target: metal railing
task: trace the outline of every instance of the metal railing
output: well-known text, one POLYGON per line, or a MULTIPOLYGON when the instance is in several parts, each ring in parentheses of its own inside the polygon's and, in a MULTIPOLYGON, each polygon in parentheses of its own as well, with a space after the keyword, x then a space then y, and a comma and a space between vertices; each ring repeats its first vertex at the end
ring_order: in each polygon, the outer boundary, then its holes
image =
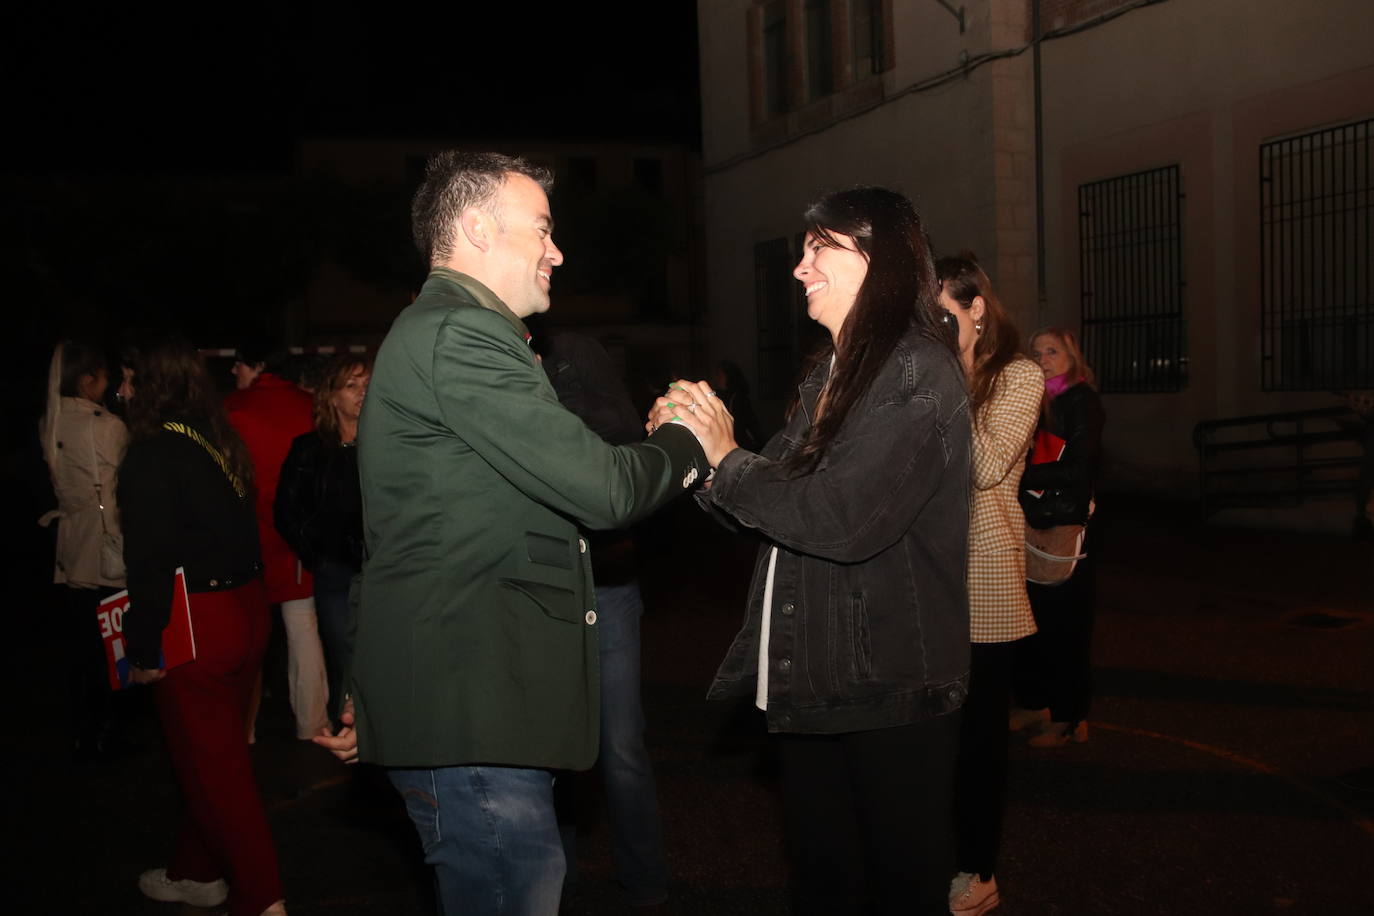
POLYGON ((1204 511, 1211 512, 1222 508, 1297 505, 1306 497, 1355 494, 1363 453, 1361 442, 1365 421, 1352 408, 1343 406, 1201 421, 1194 427, 1193 440, 1199 453, 1200 483, 1204 511))

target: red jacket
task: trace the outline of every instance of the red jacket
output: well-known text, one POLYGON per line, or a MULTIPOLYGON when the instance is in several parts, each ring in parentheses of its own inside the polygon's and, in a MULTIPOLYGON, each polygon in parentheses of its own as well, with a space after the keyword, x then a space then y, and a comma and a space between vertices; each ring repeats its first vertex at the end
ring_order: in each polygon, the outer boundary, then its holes
POLYGON ((294 438, 313 429, 312 399, 287 380, 263 371, 250 388, 229 393, 224 402, 229 421, 244 442, 254 466, 255 502, 268 600, 274 603, 308 597, 314 593, 312 577, 276 530, 273 521, 273 507, 281 468, 294 438))

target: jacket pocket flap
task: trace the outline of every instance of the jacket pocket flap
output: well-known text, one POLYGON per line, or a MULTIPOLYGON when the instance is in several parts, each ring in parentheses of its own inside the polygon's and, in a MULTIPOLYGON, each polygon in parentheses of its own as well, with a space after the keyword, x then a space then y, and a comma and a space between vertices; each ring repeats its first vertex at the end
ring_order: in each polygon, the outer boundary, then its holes
POLYGON ((527 558, 533 563, 565 569, 573 569, 573 546, 564 538, 527 531, 525 535, 527 558))
POLYGON ((501 578, 500 583, 503 587, 520 593, 532 601, 549 617, 570 622, 580 623, 584 622, 585 609, 581 607, 574 591, 545 583, 509 578, 501 578))

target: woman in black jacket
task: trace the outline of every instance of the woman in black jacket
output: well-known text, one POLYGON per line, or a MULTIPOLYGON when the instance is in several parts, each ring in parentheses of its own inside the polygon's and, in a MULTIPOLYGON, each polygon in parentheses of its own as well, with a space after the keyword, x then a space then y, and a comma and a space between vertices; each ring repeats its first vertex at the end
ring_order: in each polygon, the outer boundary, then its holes
MULTIPOLYGON (((1012 714, 1012 727, 1040 726, 1029 742, 1033 747, 1058 747, 1088 740, 1087 715, 1091 699, 1090 646, 1094 619, 1095 562, 1086 537, 1081 551, 1086 554, 1067 581, 1055 586, 1026 583, 1038 631, 1018 644, 1016 655, 1016 696, 1021 709, 1012 714)), ((1041 499, 1025 502, 1028 523, 1037 528, 1088 523, 1100 461, 1105 416, 1092 373, 1075 338, 1068 329, 1051 327, 1037 332, 1031 340, 1031 353, 1045 375, 1046 405, 1042 426, 1066 442, 1059 460, 1029 465, 1021 481, 1022 490, 1044 491, 1041 499)))
POLYGON ((117 478, 130 606, 122 621, 132 682, 156 685, 155 698, 167 746, 186 806, 171 863, 142 873, 138 887, 152 899, 210 907, 229 900, 231 916, 285 916, 283 894, 275 851, 249 758, 245 722, 270 630, 251 492, 252 470, 246 449, 227 423, 215 386, 200 355, 181 337, 163 334, 141 345, 137 353, 128 412, 131 440, 117 478), (175 573, 184 570, 194 636, 195 658, 173 668, 163 667, 163 634, 172 610, 175 573))
POLYGON ((860 188, 828 195, 807 210, 804 254, 793 275, 804 285, 808 312, 831 336, 802 384, 785 428, 757 454, 735 446, 728 412, 704 383, 681 382, 655 405, 654 422, 680 421, 725 445, 707 453, 716 473, 699 500, 730 525, 751 528, 764 536, 743 625, 711 688, 711 697, 752 696, 779 740, 780 769, 798 913, 946 914, 953 860, 948 829, 959 711, 967 691, 969 624, 965 571, 969 516, 970 430, 965 387, 952 339, 937 316, 939 289, 925 231, 909 200, 884 188, 860 188))
POLYGON ((363 558, 362 508, 356 449, 358 421, 370 379, 371 361, 365 357, 347 353, 328 362, 316 392, 314 408, 315 431, 296 437, 283 464, 274 505, 274 523, 279 533, 314 576, 316 614, 325 656, 331 709, 338 711, 342 700, 342 681, 348 662, 348 594, 352 578, 360 571, 363 558))

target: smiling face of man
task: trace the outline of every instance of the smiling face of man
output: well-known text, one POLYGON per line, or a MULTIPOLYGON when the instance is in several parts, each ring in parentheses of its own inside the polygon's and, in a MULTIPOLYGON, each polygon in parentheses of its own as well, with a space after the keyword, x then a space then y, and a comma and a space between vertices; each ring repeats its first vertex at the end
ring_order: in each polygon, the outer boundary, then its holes
POLYGON ((563 263, 563 255, 553 242, 553 222, 546 194, 537 182, 521 174, 508 173, 492 204, 491 213, 496 224, 490 236, 491 248, 486 257, 487 276, 479 278, 520 318, 549 310, 553 268, 563 263))

